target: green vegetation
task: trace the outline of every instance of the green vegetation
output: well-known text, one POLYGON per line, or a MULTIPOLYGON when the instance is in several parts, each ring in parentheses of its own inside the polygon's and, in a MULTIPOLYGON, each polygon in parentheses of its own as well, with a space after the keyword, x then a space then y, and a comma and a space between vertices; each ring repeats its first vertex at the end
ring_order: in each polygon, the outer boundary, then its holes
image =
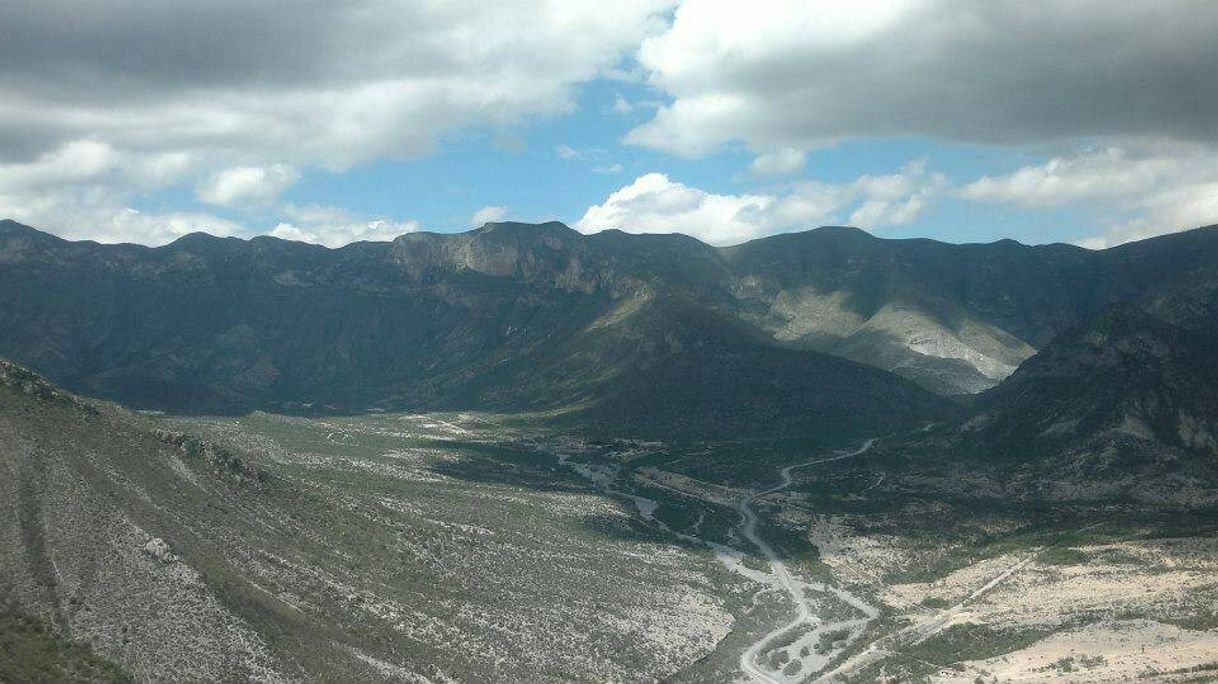
POLYGON ((1051 631, 1044 629, 1027 629, 1015 631, 998 631, 988 626, 971 623, 963 623, 951 626, 921 643, 904 649, 903 654, 917 659, 943 665, 972 660, 982 660, 1023 648, 1046 636, 1051 631))
POLYGON ((115 664, 95 654, 90 646, 65 639, 59 635, 42 620, 12 609, 0 610, 0 681, 15 684, 54 682, 124 683, 134 681, 115 664))
POLYGON ((943 598, 932 596, 928 596, 920 602, 920 605, 926 608, 934 610, 940 610, 951 606, 950 602, 943 598))
POLYGON ((1055 565, 1077 565, 1087 562, 1090 557, 1090 555, 1080 550, 1062 546, 1057 546, 1045 550, 1038 558, 1038 562, 1055 565))

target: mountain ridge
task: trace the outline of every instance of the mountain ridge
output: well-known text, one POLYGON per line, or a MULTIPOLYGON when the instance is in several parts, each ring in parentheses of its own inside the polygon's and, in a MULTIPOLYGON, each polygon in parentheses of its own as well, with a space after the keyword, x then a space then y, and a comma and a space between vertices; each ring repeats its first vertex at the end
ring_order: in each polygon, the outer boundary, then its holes
POLYGON ((1218 231, 1211 227, 1096 252, 1066 245, 1026 246, 1012 241, 958 246, 929 240, 886 240, 853 228, 829 226, 719 249, 680 234, 642 236, 612 230, 587 236, 562 224, 494 223, 460 234, 408 233, 390 242, 358 242, 336 249, 271 238, 217 238, 195 233, 159 247, 70 242, 8 220, 0 228, 0 354, 34 367, 71 389, 147 408, 228 412, 260 407, 291 411, 307 404, 343 411, 375 407, 421 408, 558 409, 558 400, 534 383, 471 390, 503 363, 533 377, 550 349, 595 342, 581 331, 629 301, 654 299, 683 302, 724 323, 750 329, 750 345, 837 357, 895 373, 943 396, 992 388, 1050 340, 1116 302, 1132 302, 1152 315, 1200 334, 1218 329, 1218 231))
POLYGON ((978 397, 979 413, 965 428, 987 433, 987 442, 1019 444, 1021 449, 1050 449, 1068 441, 1085 442, 1117 434, 1204 452, 1218 453, 1218 346, 1212 338, 1195 336, 1179 327, 1153 317, 1128 304, 1113 305, 1083 326, 1062 334, 1036 356, 1023 364, 1009 379, 978 397))

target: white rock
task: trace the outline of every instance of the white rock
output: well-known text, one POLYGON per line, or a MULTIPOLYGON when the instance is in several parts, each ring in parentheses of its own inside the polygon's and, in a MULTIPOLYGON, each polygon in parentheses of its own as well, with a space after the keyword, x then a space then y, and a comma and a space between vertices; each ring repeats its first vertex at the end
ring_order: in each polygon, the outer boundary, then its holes
POLYGON ((176 556, 172 553, 169 545, 160 538, 154 538, 144 546, 144 551, 154 558, 164 563, 171 563, 176 560, 176 556))

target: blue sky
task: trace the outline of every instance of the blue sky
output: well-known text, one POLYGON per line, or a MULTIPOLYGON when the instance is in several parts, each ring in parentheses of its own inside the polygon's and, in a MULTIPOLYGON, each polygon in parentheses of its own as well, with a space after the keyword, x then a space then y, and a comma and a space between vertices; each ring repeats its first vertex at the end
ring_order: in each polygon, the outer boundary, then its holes
MULTIPOLYGON (((600 78, 578 86, 576 111, 505 127, 470 127, 445 133, 433 152, 405 161, 380 160, 338 173, 314 168, 283 194, 283 200, 299 205, 341 206, 361 215, 416 219, 423 229, 439 232, 463 231, 475 226, 472 218, 485 207, 503 207, 505 220, 532 222, 556 220, 575 225, 587 209, 642 174, 660 172, 681 183, 722 195, 777 192, 794 181, 815 180, 827 183, 848 183, 863 175, 891 175, 913 160, 925 160, 928 166, 958 182, 1009 173, 1023 166, 1043 164, 1052 157, 1032 151, 977 145, 950 144, 922 138, 847 141, 810 152, 803 172, 780 178, 753 177, 747 170, 755 155, 742 145, 728 145, 713 154, 693 159, 623 143, 623 136, 649 119, 655 108, 644 106, 627 113, 613 109, 619 96, 635 102, 655 99, 660 95, 645 86, 600 78), (565 146, 581 156, 567 159, 558 152, 565 146)), ((953 242, 991 241, 1013 236, 1027 242, 1077 241, 1092 236, 1108 217, 1076 207, 1027 209, 945 198, 907 224, 863 227, 886 238, 928 237, 953 242)), ((148 206, 171 207, 188 206, 197 211, 214 210, 179 188, 148 197, 148 206)), ((220 215, 270 227, 275 226, 275 212, 235 212, 220 215)), ((847 223, 848 213, 837 213, 841 223, 847 223)), ((812 228, 817 224, 795 225, 791 229, 812 228)))
POLYGON ((635 232, 683 232, 720 245, 829 223, 855 225, 885 237, 927 237, 956 242, 1014 238, 1031 243, 1063 241, 1101 247, 1218 221, 1218 40, 1218 4, 1084 1, 1060 7, 1012 2, 761 0, 746 5, 712 0, 625 0, 620 3, 518 1, 468 5, 372 0, 322 8, 220 1, 199 7, 167 3, 135 11, 126 3, 101 0, 88 11, 69 1, 0 8, 0 21, 19 38, 0 45, 0 97, 10 104, 0 118, 0 213, 71 238, 161 244, 193 230, 244 237, 266 234, 336 245, 416 230, 461 231, 483 220, 563 221, 587 233, 613 227, 635 232), (143 39, 151 30, 169 39, 153 43, 143 39))

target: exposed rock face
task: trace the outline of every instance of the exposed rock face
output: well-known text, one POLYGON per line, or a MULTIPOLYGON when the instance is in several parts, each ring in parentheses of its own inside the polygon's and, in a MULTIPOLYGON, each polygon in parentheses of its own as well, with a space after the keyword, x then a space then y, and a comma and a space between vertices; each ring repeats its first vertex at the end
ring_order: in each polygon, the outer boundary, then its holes
POLYGON ((759 240, 726 250, 742 315, 786 344, 829 352, 890 370, 943 394, 973 393, 992 387, 1057 335, 1081 324, 1113 303, 1129 301, 1158 317, 1189 330, 1218 332, 1218 231, 1212 227, 1097 252, 1065 245, 1025 246, 1008 240, 986 245, 949 245, 928 240, 881 240, 851 228, 825 228, 759 240))

